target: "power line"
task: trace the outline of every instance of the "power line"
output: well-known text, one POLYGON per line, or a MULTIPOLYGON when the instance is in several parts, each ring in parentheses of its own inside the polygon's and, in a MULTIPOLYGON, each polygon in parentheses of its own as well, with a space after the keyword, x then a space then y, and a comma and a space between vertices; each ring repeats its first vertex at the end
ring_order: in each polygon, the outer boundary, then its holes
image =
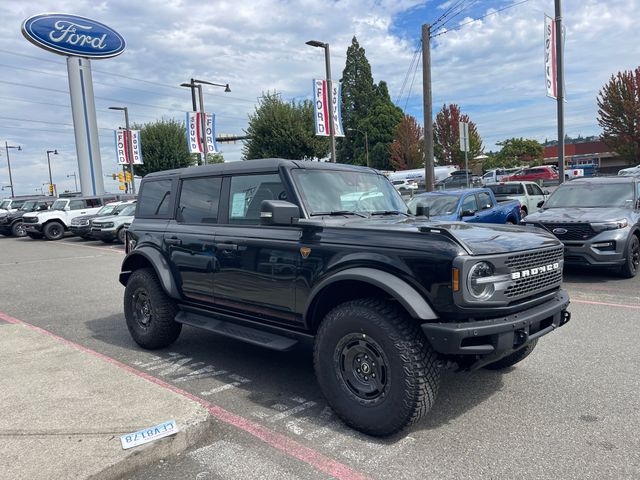
POLYGON ((421 46, 418 42, 418 46, 415 51, 411 60, 409 67, 405 76, 401 87, 395 103, 398 103, 401 98, 402 98, 406 84, 411 73, 411 71, 414 67, 414 62, 416 62, 421 46))
POLYGON ((447 9, 431 24, 431 28, 433 28, 437 27, 438 23, 445 20, 448 15, 459 5, 465 1, 466 0, 459 0, 456 2, 452 2, 452 5, 447 9))
POLYGON ((405 105, 403 111, 406 113, 407 106, 409 101, 416 76, 420 62, 421 61, 417 61, 415 67, 412 80, 410 86, 405 103, 405 105))
POLYGON ((520 5, 526 3, 531 0, 523 0, 519 2, 511 5, 508 5, 492 12, 486 14, 477 18, 463 23, 457 26, 431 35, 431 39, 447 33, 451 31, 458 30, 465 26, 488 17, 499 13, 503 11, 520 5))

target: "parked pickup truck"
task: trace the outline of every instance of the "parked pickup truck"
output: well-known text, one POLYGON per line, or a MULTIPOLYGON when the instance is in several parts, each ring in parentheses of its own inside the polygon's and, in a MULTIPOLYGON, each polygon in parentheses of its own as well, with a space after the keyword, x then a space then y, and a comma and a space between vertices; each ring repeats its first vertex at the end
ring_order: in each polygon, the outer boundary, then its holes
POLYGON ((521 218, 525 218, 527 214, 535 212, 539 209, 538 205, 546 200, 550 191, 541 189, 535 182, 524 182, 511 181, 487 186, 494 194, 498 202, 505 200, 517 200, 521 206, 521 218))
POLYGON ((521 218, 521 207, 520 202, 513 200, 500 201, 496 199, 492 190, 485 188, 475 188, 477 189, 454 190, 443 192, 431 192, 418 195, 408 202, 409 210, 413 215, 426 213, 428 217, 439 220, 461 220, 466 222, 479 223, 512 224, 518 224, 521 218))

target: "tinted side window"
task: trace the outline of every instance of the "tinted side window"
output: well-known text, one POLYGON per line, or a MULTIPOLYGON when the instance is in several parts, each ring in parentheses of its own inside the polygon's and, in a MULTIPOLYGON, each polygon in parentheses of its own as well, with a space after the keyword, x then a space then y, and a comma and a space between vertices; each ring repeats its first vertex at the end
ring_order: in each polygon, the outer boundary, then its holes
POLYGON ((168 216, 171 199, 171 194, 172 180, 159 180, 157 181, 150 181, 143 183, 138 202, 137 216, 144 217, 168 216))
POLYGON ((76 210, 80 209, 85 208, 86 204, 86 200, 72 200, 69 202, 69 206, 70 210, 76 210))
POLYGON ((475 195, 468 195, 464 200, 462 205, 461 210, 466 210, 476 212, 478 211, 478 208, 475 195))
POLYGON ((222 181, 220 177, 202 177, 183 180, 182 184, 177 218, 180 222, 191 223, 216 223, 218 220, 218 208, 222 181))
POLYGON ((531 184, 527 184, 526 187, 527 193, 530 195, 536 195, 535 191, 534 190, 532 185, 531 184))
POLYGON ((98 207, 102 205, 102 202, 97 198, 93 198, 91 199, 87 199, 86 202, 88 207, 91 208, 98 207))
POLYGON ((537 185, 533 184, 534 185, 531 185, 533 191, 533 195, 540 195, 540 196, 544 195, 544 193, 541 188, 537 185))
POLYGON ((260 208, 263 200, 287 200, 287 194, 285 189, 278 174, 267 174, 265 175, 256 175, 234 176, 231 181, 230 197, 229 202, 229 222, 237 224, 260 224, 260 208))
POLYGON ((487 193, 483 192, 478 194, 478 196, 479 204, 482 210, 489 209, 493 207, 493 204, 490 195, 487 193))

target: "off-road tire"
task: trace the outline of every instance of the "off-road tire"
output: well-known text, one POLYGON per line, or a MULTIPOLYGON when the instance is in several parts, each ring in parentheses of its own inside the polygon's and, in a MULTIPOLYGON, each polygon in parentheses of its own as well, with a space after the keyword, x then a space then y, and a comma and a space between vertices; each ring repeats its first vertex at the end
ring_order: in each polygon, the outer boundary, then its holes
POLYGON ((43 237, 43 235, 39 233, 33 233, 27 232, 27 236, 32 239, 42 239, 43 237))
MULTIPOLYGON (((322 321, 317 333, 314 349, 314 365, 317 379, 323 394, 334 411, 347 425, 369 435, 380 436, 392 435, 424 416, 434 404, 440 381, 440 370, 437 364, 437 357, 416 323, 398 306, 386 301, 368 298, 346 302, 332 309, 322 321), (357 381, 350 383, 345 379, 345 358, 349 358, 344 349, 348 347, 350 342, 359 346, 361 342, 371 342, 371 351, 379 354, 380 364, 371 363, 373 368, 385 366, 384 375, 380 371, 378 376, 380 383, 385 378, 386 382, 375 399, 366 399, 354 392, 353 386, 357 381)), ((355 364, 355 359, 351 356, 351 364, 355 364)), ((352 367, 351 375, 357 375, 352 367)))
POLYGON ((58 240, 62 238, 65 231, 64 227, 61 223, 56 221, 53 221, 48 223, 44 226, 43 233, 47 240, 58 240))
POLYGON ((537 343, 537 339, 535 339, 524 347, 512 353, 493 363, 488 364, 483 368, 490 370, 500 370, 508 368, 518 363, 523 360, 531 354, 535 347, 537 343))
POLYGON ((626 251, 625 263, 620 267, 620 275, 624 278, 632 278, 636 276, 640 267, 639 263, 640 261, 640 238, 636 235, 632 235, 628 243, 626 251))
POLYGON ((117 232, 116 237, 118 241, 118 242, 123 244, 125 243, 126 235, 126 231, 124 227, 121 227, 117 232))
POLYGON ((124 309, 127 326, 132 337, 137 344, 146 349, 158 349, 171 345, 180 335, 182 325, 174 320, 178 310, 174 302, 164 291, 153 269, 139 269, 132 273, 126 285, 124 297, 124 309), (149 318, 142 318, 142 307, 139 303, 141 294, 148 298, 149 318), (145 327, 145 320, 148 320, 145 327))
POLYGON ((22 222, 15 222, 11 227, 11 232, 14 237, 25 237, 27 234, 24 228, 24 226, 22 222))

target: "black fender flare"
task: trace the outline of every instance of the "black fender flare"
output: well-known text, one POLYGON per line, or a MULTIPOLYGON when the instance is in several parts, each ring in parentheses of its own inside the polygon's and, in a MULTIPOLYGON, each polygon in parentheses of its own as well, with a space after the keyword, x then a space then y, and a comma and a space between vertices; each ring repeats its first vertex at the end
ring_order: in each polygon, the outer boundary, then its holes
POLYGON ((144 263, 150 264, 154 270, 166 293, 171 297, 175 299, 181 299, 180 294, 169 264, 162 254, 156 248, 144 247, 136 249, 127 255, 124 260, 121 269, 119 280, 122 285, 126 286, 129 278, 142 259, 144 263))
POLYGON ((355 280, 370 284, 381 289, 389 294, 397 300, 407 311, 413 318, 423 320, 434 320, 439 317, 422 295, 411 285, 394 274, 385 271, 372 268, 362 267, 356 267, 340 271, 330 276, 319 283, 312 291, 305 309, 306 314, 309 314, 309 309, 313 304, 317 296, 328 286, 339 281, 348 280, 355 280))

